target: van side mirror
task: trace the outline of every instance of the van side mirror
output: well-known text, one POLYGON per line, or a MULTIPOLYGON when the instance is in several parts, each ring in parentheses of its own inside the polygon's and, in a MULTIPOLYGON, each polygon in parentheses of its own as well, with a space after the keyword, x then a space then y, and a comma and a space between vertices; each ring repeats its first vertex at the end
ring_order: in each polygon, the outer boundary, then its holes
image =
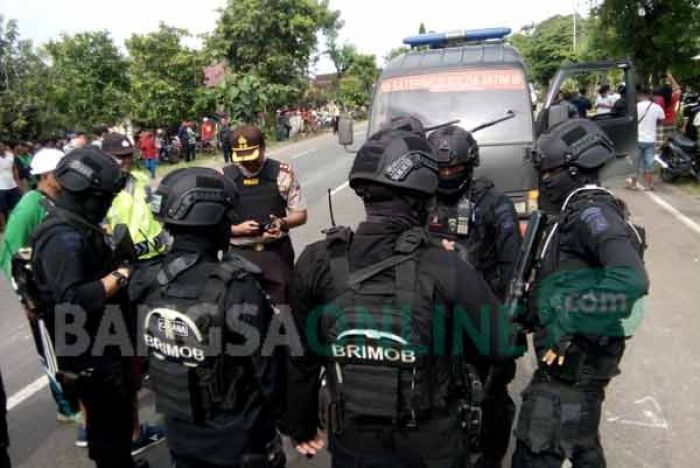
POLYGON ((350 116, 345 115, 340 117, 338 123, 338 132, 337 130, 338 140, 339 144, 343 146, 348 146, 352 145, 354 141, 353 120, 350 116))

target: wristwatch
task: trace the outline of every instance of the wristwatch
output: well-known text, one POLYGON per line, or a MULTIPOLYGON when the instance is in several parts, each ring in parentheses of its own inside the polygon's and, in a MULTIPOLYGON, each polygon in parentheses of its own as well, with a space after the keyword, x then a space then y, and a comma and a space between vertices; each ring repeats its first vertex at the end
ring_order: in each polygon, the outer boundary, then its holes
POLYGON ((289 232, 290 229, 286 219, 282 218, 279 219, 280 223, 280 231, 283 232, 289 232))
POLYGON ((110 273, 117 281, 117 285, 120 289, 121 288, 127 285, 129 281, 129 278, 125 275, 118 271, 114 271, 110 273))

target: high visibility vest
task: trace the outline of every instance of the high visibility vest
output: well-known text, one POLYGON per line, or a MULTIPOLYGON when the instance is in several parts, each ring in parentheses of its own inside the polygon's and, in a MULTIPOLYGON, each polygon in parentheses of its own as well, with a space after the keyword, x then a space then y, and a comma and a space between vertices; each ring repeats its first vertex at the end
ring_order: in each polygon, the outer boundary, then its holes
POLYGON ((139 260, 149 259, 164 252, 166 245, 166 236, 161 224, 155 219, 147 201, 150 190, 148 186, 148 175, 135 171, 130 174, 125 188, 115 198, 105 220, 111 233, 118 224, 126 224, 136 248, 139 260))

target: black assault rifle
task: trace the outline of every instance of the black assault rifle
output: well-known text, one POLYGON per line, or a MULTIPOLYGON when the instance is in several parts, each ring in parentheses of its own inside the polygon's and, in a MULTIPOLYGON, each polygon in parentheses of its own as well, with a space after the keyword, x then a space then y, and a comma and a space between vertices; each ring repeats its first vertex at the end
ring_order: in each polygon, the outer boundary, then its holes
POLYGON ((524 238, 520 248, 506 298, 505 304, 508 315, 512 320, 526 331, 532 330, 533 318, 528 315, 528 302, 530 290, 538 268, 537 257, 542 237, 546 227, 546 219, 544 213, 540 211, 536 211, 530 216, 524 238))

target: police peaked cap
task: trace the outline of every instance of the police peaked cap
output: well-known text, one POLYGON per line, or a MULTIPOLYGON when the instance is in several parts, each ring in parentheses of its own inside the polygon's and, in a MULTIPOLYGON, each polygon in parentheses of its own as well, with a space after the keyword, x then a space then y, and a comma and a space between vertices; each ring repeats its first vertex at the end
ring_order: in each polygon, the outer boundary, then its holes
POLYGON ((585 170, 591 170, 599 168, 615 157, 615 150, 613 142, 597 124, 587 119, 575 118, 557 125, 539 137, 537 144, 538 155, 536 162, 538 169, 543 172, 562 167, 572 166, 585 170))
POLYGON ((217 226, 234 205, 238 197, 233 183, 215 169, 198 167, 180 169, 169 174, 164 178, 153 196, 151 207, 157 218, 166 224, 196 227, 217 226))
POLYGON ((427 196, 435 195, 438 183, 437 172, 437 157, 433 148, 425 138, 413 133, 400 130, 379 131, 368 140, 358 151, 349 175, 350 186, 354 189, 369 184, 376 184, 427 196))
POLYGON ((451 125, 446 127, 440 128, 431 133, 428 139, 435 149, 438 156, 438 162, 439 166, 454 166, 464 164, 474 167, 478 166, 480 162, 479 157, 478 145, 472 134, 461 127, 455 125, 451 125))
POLYGON ((69 192, 114 196, 124 188, 127 178, 121 171, 119 166, 112 156, 93 145, 89 145, 74 150, 61 159, 54 172, 54 176, 64 190, 69 192))

